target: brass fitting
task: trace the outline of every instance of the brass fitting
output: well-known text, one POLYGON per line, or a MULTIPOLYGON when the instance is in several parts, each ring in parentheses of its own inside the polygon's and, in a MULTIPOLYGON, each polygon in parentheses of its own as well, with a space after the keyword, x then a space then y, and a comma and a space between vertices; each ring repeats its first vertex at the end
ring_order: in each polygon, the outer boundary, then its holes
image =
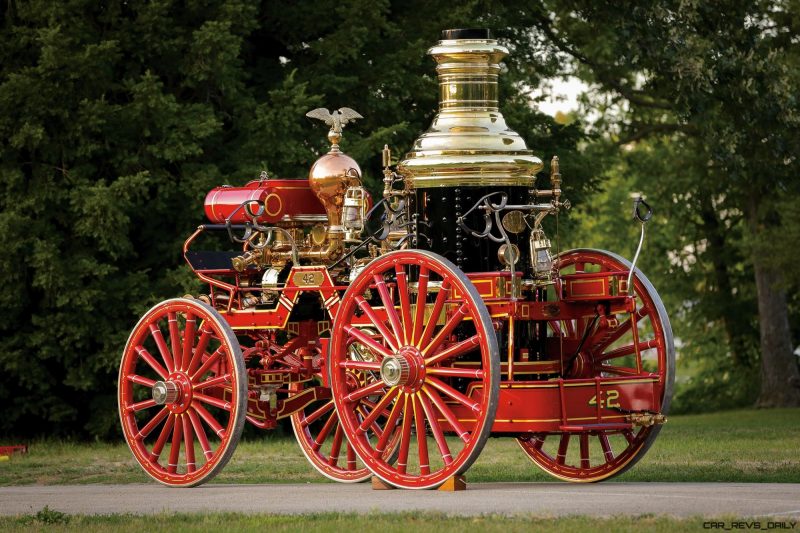
POLYGON ((261 266, 268 263, 268 249, 265 248, 260 250, 250 250, 239 256, 235 257, 231 260, 233 268, 238 272, 242 272, 250 265, 254 265, 261 266))
POLYGON ((660 425, 667 422, 667 418, 663 415, 659 413, 653 413, 639 412, 637 413, 631 413, 627 415, 626 420, 636 426, 650 427, 654 425, 660 425))

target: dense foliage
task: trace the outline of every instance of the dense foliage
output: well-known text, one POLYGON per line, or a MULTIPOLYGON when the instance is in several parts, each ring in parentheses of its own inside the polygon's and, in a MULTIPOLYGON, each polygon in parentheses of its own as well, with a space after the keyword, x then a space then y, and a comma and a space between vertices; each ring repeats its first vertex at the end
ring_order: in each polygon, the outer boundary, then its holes
MULTIPOLYGON (((797 357, 792 353, 800 336, 797 291, 800 268, 797 262, 800 185, 800 100, 796 97, 800 79, 798 38, 800 2, 765 0, 706 2, 664 0, 622 10, 602 1, 559 0, 525 9, 550 49, 571 59, 574 73, 600 87, 600 97, 591 101, 607 152, 616 153, 615 165, 604 174, 610 200, 626 190, 644 190, 660 209, 644 264, 667 300, 681 345, 683 382, 675 406, 684 410, 699 410, 757 403, 763 407, 800 405, 800 376, 797 357)), ((606 244, 619 243, 619 233, 606 227, 606 244)), ((594 202, 587 208, 599 212, 618 204, 594 202)))
MULTIPOLYGON (((312 107, 353 107, 366 118, 348 130, 343 147, 360 162, 370 180, 379 175, 380 149, 386 142, 401 154, 428 125, 435 109, 437 93, 433 63, 424 53, 444 28, 488 23, 477 19, 488 7, 475 3, 446 11, 428 1, 295 2, 291 1, 115 2, 41 1, 7 3, 0 31, 0 263, 3 275, 0 368, 1 434, 69 434, 107 436, 118 430, 114 391, 118 361, 126 336, 141 313, 157 301, 196 289, 180 254, 182 242, 202 219, 202 201, 206 190, 222 183, 242 184, 264 169, 279 177, 304 177, 325 141, 325 130, 303 116, 312 107)), ((541 154, 561 153, 573 185, 588 181, 591 170, 576 153, 582 134, 579 125, 561 126, 530 108, 524 92, 548 72, 538 59, 519 54, 511 60, 502 88, 506 118, 541 154)), ((490 24, 499 28, 514 26, 511 20, 490 24)))

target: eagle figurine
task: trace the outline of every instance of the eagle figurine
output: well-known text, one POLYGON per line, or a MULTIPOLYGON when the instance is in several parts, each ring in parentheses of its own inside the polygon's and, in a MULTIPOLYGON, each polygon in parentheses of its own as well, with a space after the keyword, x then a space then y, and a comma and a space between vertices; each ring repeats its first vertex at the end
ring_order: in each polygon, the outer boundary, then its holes
POLYGON ((364 117, 351 108, 343 107, 330 113, 327 108, 318 108, 308 112, 305 116, 315 119, 320 120, 331 127, 332 131, 336 133, 341 134, 343 126, 358 119, 362 119, 364 117))
POLYGON ((307 117, 320 120, 331 127, 328 135, 328 139, 331 143, 331 152, 339 152, 339 143, 341 139, 343 126, 358 119, 364 118, 360 114, 351 108, 344 107, 330 113, 327 108, 318 108, 306 113, 307 117))

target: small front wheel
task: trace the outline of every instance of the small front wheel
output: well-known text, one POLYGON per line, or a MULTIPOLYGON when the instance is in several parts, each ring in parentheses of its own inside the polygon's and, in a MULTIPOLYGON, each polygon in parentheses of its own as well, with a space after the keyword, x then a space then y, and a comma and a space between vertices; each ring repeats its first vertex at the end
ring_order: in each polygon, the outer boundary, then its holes
POLYGON ((135 458, 149 476, 167 486, 186 487, 199 485, 211 479, 223 468, 234 452, 243 428, 247 406, 247 378, 241 350, 233 331, 217 311, 201 301, 179 298, 164 301, 151 308, 139 321, 128 339, 121 361, 118 385, 118 405, 124 436, 135 458))

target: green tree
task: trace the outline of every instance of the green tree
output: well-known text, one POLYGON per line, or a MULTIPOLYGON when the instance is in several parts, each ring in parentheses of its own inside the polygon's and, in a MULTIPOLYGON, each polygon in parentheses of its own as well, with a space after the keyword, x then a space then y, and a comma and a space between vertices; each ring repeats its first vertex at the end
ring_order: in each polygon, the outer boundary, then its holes
MULTIPOLYGON (((789 319, 788 283, 798 278, 798 263, 791 257, 797 248, 796 210, 778 211, 778 205, 794 205, 800 197, 798 171, 800 148, 800 104, 795 93, 800 77, 796 39, 799 22, 797 1, 725 1, 721 2, 661 1, 620 9, 616 3, 560 0, 517 7, 537 29, 530 39, 570 59, 575 73, 599 86, 611 99, 597 125, 623 148, 637 152, 627 159, 626 167, 640 177, 636 183, 656 190, 670 224, 677 224, 669 249, 676 257, 690 256, 698 265, 688 265, 695 293, 672 307, 690 315, 701 309, 707 320, 721 322, 732 361, 740 376, 751 379, 751 324, 758 318, 760 345, 760 386, 758 406, 800 406, 800 378, 789 319), (648 152, 660 146, 668 164, 654 165, 648 152), (743 270, 753 276, 755 296, 742 276, 743 270), (654 146, 639 141, 659 137, 654 146)), ((683 276, 679 271, 667 288, 678 287, 683 276)), ((722 377, 726 366, 715 369, 722 377)))

